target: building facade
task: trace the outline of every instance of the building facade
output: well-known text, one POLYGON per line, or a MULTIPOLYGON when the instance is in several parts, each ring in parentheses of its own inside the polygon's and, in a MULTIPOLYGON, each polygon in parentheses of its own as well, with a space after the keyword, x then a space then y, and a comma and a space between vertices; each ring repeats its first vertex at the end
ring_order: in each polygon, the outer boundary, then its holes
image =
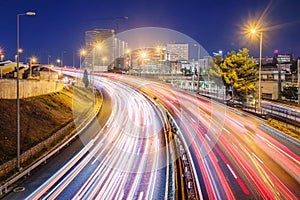
POLYGON ((167 44, 167 56, 169 61, 175 61, 184 60, 188 60, 188 44, 181 44, 175 43, 173 44, 167 44))

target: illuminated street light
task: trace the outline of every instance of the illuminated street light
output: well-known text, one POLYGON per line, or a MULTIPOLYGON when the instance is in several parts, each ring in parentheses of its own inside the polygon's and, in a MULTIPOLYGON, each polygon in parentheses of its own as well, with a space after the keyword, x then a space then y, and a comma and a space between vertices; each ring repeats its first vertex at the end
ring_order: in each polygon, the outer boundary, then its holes
POLYGON ((142 52, 141 55, 142 58, 146 58, 147 56, 148 55, 144 52, 142 52))
POLYGON ((29 78, 32 78, 32 65, 37 62, 37 58, 36 57, 32 57, 31 56, 29 65, 30 69, 29 78))
POLYGON ((64 67, 64 54, 68 52, 64 51, 61 53, 61 60, 60 61, 61 67, 64 67))
MULTIPOLYGON (((259 63, 259 79, 258 94, 258 108, 262 107, 261 106, 261 78, 262 62, 262 45, 263 35, 262 37, 263 32, 261 31, 259 31, 260 41, 260 48, 259 63)), ((253 28, 251 29, 250 30, 250 34, 255 35, 259 32, 255 29, 253 28)))
POLYGON ((140 53, 140 56, 142 61, 142 65, 140 70, 140 74, 141 76, 142 69, 142 67, 144 71, 145 69, 145 61, 147 57, 147 53, 143 51, 140 53))
MULTIPOLYGON (((2 49, 0 47, 0 61, 2 62, 4 59, 4 57, 2 49)), ((0 72, 1 78, 0 76, 1 80, 3 78, 2 69, 2 67, 0 72)))
POLYGON ((199 93, 199 92, 200 86, 199 88, 200 82, 200 61, 199 63, 200 55, 200 46, 198 44, 194 44, 195 47, 197 47, 197 74, 198 72, 197 81, 197 93, 199 93))
POLYGON ((36 63, 37 62, 37 58, 35 57, 31 57, 30 59, 32 63, 36 63))
POLYGON ((55 61, 59 64, 62 62, 60 61, 62 60, 58 59, 55 61))
POLYGON ((20 36, 19 24, 20 16, 32 16, 36 15, 36 13, 31 11, 25 13, 17 14, 17 49, 16 47, 17 53, 17 84, 17 105, 17 120, 16 118, 17 124, 17 169, 20 170, 20 107, 19 90, 19 63, 20 45, 20 36))
POLYGON ((82 65, 81 62, 82 62, 81 59, 82 61, 82 56, 85 56, 86 54, 86 50, 85 49, 81 49, 79 53, 80 55, 80 71, 81 69, 82 65))

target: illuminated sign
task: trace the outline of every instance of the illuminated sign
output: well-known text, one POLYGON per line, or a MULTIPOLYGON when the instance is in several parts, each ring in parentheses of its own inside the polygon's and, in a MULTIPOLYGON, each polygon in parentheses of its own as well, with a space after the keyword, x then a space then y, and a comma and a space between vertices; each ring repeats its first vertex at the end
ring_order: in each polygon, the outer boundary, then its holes
POLYGON ((278 55, 277 59, 278 63, 282 63, 291 62, 292 58, 292 55, 291 54, 287 54, 285 55, 278 55))

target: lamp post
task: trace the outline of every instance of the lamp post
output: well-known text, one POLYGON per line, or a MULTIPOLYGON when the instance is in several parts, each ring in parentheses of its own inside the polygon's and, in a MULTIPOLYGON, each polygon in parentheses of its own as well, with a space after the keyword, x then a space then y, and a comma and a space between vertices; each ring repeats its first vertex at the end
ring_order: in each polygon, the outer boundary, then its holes
POLYGON ((79 66, 79 74, 77 76, 77 84, 78 82, 78 77, 80 76, 82 65, 82 56, 85 56, 86 54, 86 50, 85 49, 81 49, 79 52, 79 57, 80 61, 79 66))
POLYGON ((79 53, 80 55, 80 66, 79 67, 81 71, 82 66, 81 61, 82 63, 82 56, 85 56, 86 54, 86 53, 85 49, 81 49, 79 53))
POLYGON ((200 61, 199 63, 200 55, 200 46, 197 44, 195 44, 193 45, 197 47, 197 67, 198 65, 197 70, 198 74, 197 79, 197 92, 199 95, 199 91, 200 87, 199 88, 200 82, 200 61))
MULTIPOLYGON (((259 77, 258 92, 258 108, 261 108, 261 78, 262 62, 262 43, 263 37, 262 33, 263 35, 262 31, 259 32, 260 40, 260 51, 259 55, 260 53, 259 58, 259 77)), ((251 29, 250 32, 252 34, 256 34, 257 32, 257 30, 255 29, 251 29)))
POLYGON ((19 34, 20 36, 19 24, 20 16, 24 16, 29 15, 27 16, 32 16, 36 15, 36 13, 31 11, 28 12, 19 14, 17 14, 17 35, 17 61, 17 81, 16 85, 17 91, 16 97, 17 101, 16 104, 17 102, 16 108, 17 106, 16 113, 17 111, 16 116, 17 125, 16 123, 17 129, 17 169, 20 170, 20 107, 19 88, 19 63, 20 45, 20 41, 19 34))
POLYGON ((68 52, 64 51, 61 53, 61 60, 60 61, 61 67, 64 67, 64 54, 68 52))
MULTIPOLYGON (((0 47, 0 61, 2 62, 4 58, 4 55, 2 54, 2 50, 0 47)), ((1 77, 0 76, 1 80, 3 78, 2 71, 2 66, 1 69, 0 73, 1 77)))

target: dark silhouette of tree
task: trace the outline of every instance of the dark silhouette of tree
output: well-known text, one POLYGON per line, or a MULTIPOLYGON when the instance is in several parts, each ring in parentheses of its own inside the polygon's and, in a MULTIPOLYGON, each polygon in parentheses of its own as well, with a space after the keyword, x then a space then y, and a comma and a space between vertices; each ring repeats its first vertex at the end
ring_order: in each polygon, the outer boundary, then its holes
POLYGON ((82 80, 86 88, 90 85, 89 84, 88 73, 86 69, 85 68, 82 80))

